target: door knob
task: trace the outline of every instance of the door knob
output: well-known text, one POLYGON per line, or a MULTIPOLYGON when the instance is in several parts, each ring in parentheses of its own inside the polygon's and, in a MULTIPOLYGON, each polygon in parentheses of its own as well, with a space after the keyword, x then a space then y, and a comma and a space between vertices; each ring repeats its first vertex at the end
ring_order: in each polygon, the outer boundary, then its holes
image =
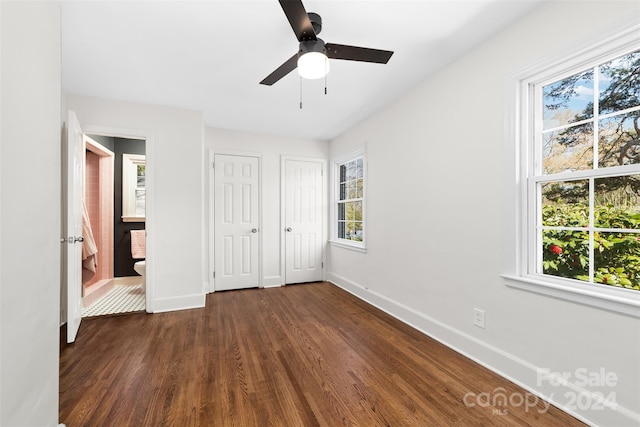
POLYGON ((250 231, 253 233, 257 233, 258 230, 255 228, 254 228, 250 231))
POLYGON ((286 230, 287 232, 291 232, 292 230, 292 228, 291 227, 287 227, 286 230))
POLYGON ((65 243, 72 244, 79 242, 83 242, 84 240, 85 239, 81 236, 78 237, 70 236, 67 238, 61 238, 61 243, 65 243))

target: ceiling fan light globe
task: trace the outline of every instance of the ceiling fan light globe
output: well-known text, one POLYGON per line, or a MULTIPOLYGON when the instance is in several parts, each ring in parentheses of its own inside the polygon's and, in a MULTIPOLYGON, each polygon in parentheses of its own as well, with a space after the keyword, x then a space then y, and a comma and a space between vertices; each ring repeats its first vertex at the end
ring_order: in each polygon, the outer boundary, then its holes
POLYGON ((329 61, 325 54, 318 52, 308 52, 298 57, 297 67, 300 77, 307 79, 318 79, 324 77, 329 71, 329 61))

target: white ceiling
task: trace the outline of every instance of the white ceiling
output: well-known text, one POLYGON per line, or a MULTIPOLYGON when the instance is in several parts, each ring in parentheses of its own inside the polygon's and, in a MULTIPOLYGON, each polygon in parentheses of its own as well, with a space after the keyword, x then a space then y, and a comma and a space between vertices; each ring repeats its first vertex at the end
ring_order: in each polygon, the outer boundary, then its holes
POLYGON ((395 52, 387 65, 332 60, 328 80, 328 94, 324 95, 324 80, 302 80, 303 110, 299 108, 301 81, 295 70, 272 86, 259 85, 260 81, 298 51, 297 40, 277 0, 125 1, 63 0, 62 5, 62 64, 63 88, 67 93, 200 110, 207 126, 302 138, 330 140, 405 93, 425 78, 527 13, 542 0, 425 0, 401 1, 357 0, 348 1, 308 0, 303 2, 307 11, 319 13, 323 18, 322 39, 327 42, 390 50, 395 52))

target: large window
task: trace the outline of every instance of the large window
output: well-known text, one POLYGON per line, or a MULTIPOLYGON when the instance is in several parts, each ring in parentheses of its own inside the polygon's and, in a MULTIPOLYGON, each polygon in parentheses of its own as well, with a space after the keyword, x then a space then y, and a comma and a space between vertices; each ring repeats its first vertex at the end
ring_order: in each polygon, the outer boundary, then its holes
POLYGON ((615 35, 602 35, 584 44, 528 67, 515 76, 513 121, 507 122, 508 133, 519 143, 509 148, 516 162, 508 168, 515 173, 518 184, 509 189, 513 202, 513 233, 514 251, 507 253, 509 286, 640 316, 640 36, 638 24, 615 35))
POLYGON ((335 162, 334 183, 334 207, 335 211, 334 220, 334 232, 333 241, 355 247, 363 248, 365 237, 364 205, 365 189, 365 159, 361 153, 356 153, 344 160, 335 162))
POLYGON ((578 71, 560 79, 536 84, 534 90, 535 157, 537 161, 530 179, 530 208, 534 214, 536 256, 532 258, 532 270, 538 273, 640 291, 640 49, 578 71))

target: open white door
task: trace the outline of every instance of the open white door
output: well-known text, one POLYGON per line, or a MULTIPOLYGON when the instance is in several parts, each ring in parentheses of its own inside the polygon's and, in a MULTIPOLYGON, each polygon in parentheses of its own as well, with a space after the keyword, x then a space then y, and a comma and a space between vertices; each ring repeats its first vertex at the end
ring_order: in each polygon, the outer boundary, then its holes
POLYGON ((260 250, 259 227, 259 159, 255 157, 215 154, 214 215, 214 262, 215 268, 214 287, 216 291, 256 287, 260 286, 259 271, 260 250))
POLYGON ((66 229, 64 247, 66 248, 63 252, 66 258, 67 318, 67 343, 74 342, 82 319, 82 188, 84 145, 82 135, 82 129, 74 112, 69 110, 67 124, 67 136, 65 145, 66 187, 66 229))
POLYGON ((323 278, 322 270, 323 244, 323 163, 319 161, 305 161, 286 159, 284 167, 285 181, 285 284, 319 281, 323 278))

